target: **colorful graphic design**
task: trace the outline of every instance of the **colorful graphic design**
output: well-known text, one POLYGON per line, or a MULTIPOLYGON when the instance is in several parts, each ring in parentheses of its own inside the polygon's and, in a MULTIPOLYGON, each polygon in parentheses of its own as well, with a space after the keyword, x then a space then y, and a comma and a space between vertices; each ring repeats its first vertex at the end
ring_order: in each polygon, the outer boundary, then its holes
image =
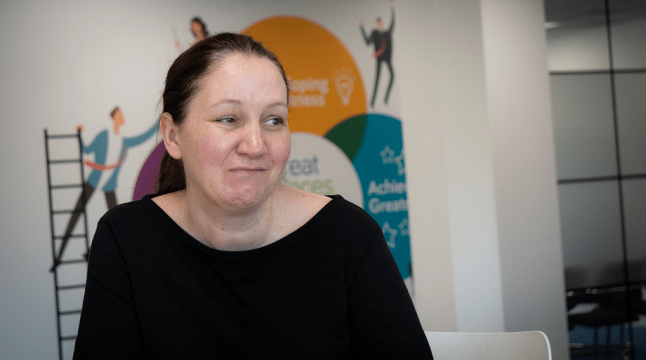
POLYGON ((243 32, 262 42, 267 48, 275 53, 282 64, 290 82, 291 89, 289 123, 291 132, 307 132, 322 136, 342 120, 366 112, 365 92, 362 78, 355 61, 348 50, 335 35, 322 26, 309 20, 293 16, 279 16, 262 20, 248 27, 243 32))
POLYGON ((292 149, 289 160, 285 169, 283 183, 293 187, 323 195, 341 194, 347 200, 363 208, 363 191, 356 171, 351 161, 346 155, 343 150, 327 138, 309 133, 292 133, 292 149))
POLYGON ((160 142, 155 148, 148 157, 139 173, 135 186, 133 196, 133 201, 139 200, 146 195, 154 193, 154 186, 164 152, 165 152, 165 146, 163 142, 160 142))
POLYGON ((405 163, 405 157, 403 149, 401 121, 388 116, 377 114, 369 114, 353 117, 339 124, 328 133, 325 137, 337 143, 351 160, 360 180, 363 197, 362 207, 379 223, 400 271, 404 279, 411 277, 409 265, 411 261, 410 244, 408 225, 408 214, 405 163))
MULTIPOLYGON (((405 161, 403 148, 401 122, 397 119, 386 115, 366 114, 366 99, 362 76, 353 58, 347 49, 329 30, 307 19, 291 16, 280 16, 261 20, 242 31, 254 37, 275 53, 284 66, 291 87, 289 123, 292 134, 292 151, 284 172, 283 184, 324 195, 338 194, 366 210, 380 225, 403 278, 410 284, 410 266, 411 258, 408 225, 405 161)), ((135 188, 133 199, 137 200, 149 193, 153 193, 154 182, 164 150, 164 146, 161 142, 151 154, 143 166, 135 188)), ((372 31, 380 46, 376 48, 377 72, 373 102, 379 78, 379 68, 384 61, 391 71, 391 77, 386 96, 386 102, 392 88, 391 37, 393 19, 389 30, 383 32, 378 19, 378 30, 372 31)))

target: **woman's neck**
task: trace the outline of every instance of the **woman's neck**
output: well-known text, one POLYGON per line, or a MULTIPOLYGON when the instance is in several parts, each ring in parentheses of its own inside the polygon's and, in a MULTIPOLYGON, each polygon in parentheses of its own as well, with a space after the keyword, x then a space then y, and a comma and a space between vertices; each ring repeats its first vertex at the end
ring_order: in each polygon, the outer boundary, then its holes
POLYGON ((190 234, 198 240, 209 246, 219 250, 232 251, 238 251, 259 248, 277 240, 273 235, 272 226, 274 218, 273 194, 262 203, 252 208, 242 210, 224 207, 189 191, 184 191, 180 199, 180 207, 183 211, 182 217, 185 229, 190 234))

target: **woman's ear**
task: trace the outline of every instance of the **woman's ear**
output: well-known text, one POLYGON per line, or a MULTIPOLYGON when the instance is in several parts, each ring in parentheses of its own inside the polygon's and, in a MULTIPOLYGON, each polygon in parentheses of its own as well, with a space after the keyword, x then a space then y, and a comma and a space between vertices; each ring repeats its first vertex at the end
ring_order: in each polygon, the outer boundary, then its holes
POLYGON ((169 113, 164 112, 161 117, 159 126, 166 150, 172 158, 177 159, 177 160, 181 159, 181 152, 178 141, 179 126, 175 124, 172 117, 169 113))

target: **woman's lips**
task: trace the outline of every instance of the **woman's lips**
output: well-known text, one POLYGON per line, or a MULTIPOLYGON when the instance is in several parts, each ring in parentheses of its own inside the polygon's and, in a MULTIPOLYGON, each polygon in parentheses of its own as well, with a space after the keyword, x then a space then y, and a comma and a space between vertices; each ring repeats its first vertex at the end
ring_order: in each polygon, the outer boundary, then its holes
POLYGON ((260 168, 234 168, 229 171, 233 171, 250 172, 256 172, 263 171, 266 169, 260 168))

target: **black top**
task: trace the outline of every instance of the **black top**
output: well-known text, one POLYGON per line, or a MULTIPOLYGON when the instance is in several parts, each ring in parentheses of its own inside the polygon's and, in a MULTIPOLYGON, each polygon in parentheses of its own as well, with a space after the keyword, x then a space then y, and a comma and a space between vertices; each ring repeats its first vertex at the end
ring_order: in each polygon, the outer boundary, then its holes
POLYGON ((383 359, 432 359, 430 349, 407 290, 378 225, 360 208, 337 196, 303 226, 280 240, 261 248, 244 251, 221 251, 208 247, 189 235, 147 196, 142 200, 117 206, 108 212, 99 222, 91 250, 86 288, 75 351, 74 359, 383 359))
POLYGON ((367 45, 373 44, 376 58, 380 61, 390 61, 392 56, 392 33, 394 26, 394 19, 395 15, 394 12, 394 8, 391 8, 391 22, 389 28, 386 30, 380 31, 376 29, 371 32, 370 36, 367 35, 362 25, 360 29, 367 45))

